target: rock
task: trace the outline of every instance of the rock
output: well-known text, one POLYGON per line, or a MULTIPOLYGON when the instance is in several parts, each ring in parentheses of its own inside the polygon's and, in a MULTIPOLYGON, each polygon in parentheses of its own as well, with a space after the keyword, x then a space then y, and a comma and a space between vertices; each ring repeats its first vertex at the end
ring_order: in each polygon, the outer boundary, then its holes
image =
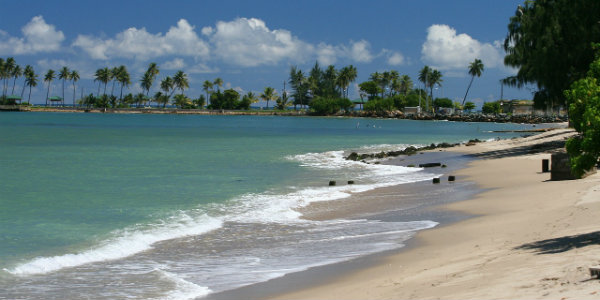
POLYGON ((448 177, 448 181, 452 182, 455 181, 455 176, 453 175, 449 175, 448 177))
POLYGON ((329 186, 335 186, 336 185, 336 181, 329 181, 329 186))
POLYGON ((433 184, 439 184, 440 182, 440 178, 433 178, 433 184))
POLYGON ((419 164, 419 167, 424 168, 434 167, 438 167, 441 166, 441 163, 426 163, 422 164, 419 164))
POLYGON ((350 185, 356 183, 352 180, 349 180, 347 183, 350 185))

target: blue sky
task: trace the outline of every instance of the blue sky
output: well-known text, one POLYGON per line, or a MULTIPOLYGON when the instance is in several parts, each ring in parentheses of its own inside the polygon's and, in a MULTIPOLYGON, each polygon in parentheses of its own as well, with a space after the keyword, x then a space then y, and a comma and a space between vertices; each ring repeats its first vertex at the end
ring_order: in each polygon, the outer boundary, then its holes
MULTIPOLYGON (((504 53, 500 45, 506 35, 508 21, 522 0, 492 0, 350 1, 146 1, 83 1, 79 0, 51 1, 3 1, 0 13, 0 58, 14 57, 19 65, 31 64, 39 74, 65 66, 78 70, 83 77, 76 85, 87 93, 97 90, 91 75, 100 67, 126 65, 131 73, 133 83, 129 92, 140 92, 139 79, 150 62, 158 63, 160 70, 159 79, 173 74, 180 69, 188 73, 190 80, 189 96, 196 97, 202 93, 202 81, 221 77, 227 86, 243 92, 251 91, 258 93, 270 85, 280 91, 288 78, 290 65, 308 71, 317 60, 324 67, 332 63, 338 69, 351 64, 358 68, 357 83, 368 80, 369 75, 375 71, 398 70, 400 74, 408 74, 418 86, 417 73, 426 64, 443 72, 443 86, 434 92, 434 96, 462 100, 470 79, 467 73, 467 65, 476 58, 481 58, 486 68, 481 77, 475 79, 468 98, 480 106, 482 102, 500 98, 499 80, 516 72, 502 65, 504 53)), ((531 98, 532 88, 517 89, 504 87, 504 98, 531 98)), ((42 103, 45 97, 45 86, 39 85, 33 93, 34 103, 42 103)), ((52 94, 61 95, 60 82, 54 81, 52 94)), ((355 88, 350 87, 350 98, 359 98, 355 88)))

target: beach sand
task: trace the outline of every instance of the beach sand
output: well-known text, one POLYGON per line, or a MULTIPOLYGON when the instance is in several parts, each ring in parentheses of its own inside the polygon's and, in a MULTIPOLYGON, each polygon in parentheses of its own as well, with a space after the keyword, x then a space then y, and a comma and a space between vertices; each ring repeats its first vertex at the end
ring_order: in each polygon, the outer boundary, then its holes
POLYGON ((289 285, 272 298, 277 299, 512 299, 516 298, 581 299, 598 299, 600 295, 600 280, 589 277, 588 266, 600 264, 600 172, 581 180, 561 181, 549 181, 550 173, 541 173, 541 160, 550 157, 543 147, 562 141, 574 133, 566 128, 525 138, 479 143, 474 146, 460 146, 448 150, 478 157, 465 168, 456 172, 457 181, 473 181, 486 190, 469 200, 445 204, 442 209, 464 213, 473 217, 418 233, 411 246, 365 262, 355 262, 353 267, 328 266, 318 273, 322 276, 317 280, 308 280, 308 284, 289 285), (531 154, 532 147, 541 152, 531 154))

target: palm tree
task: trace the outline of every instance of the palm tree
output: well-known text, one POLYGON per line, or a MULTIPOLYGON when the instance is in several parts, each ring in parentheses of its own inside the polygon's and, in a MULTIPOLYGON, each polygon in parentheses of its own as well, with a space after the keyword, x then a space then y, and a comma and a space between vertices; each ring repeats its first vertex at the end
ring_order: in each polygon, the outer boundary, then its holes
POLYGON ((110 80, 108 81, 112 81, 111 94, 111 96, 114 95, 114 90, 115 84, 118 80, 120 70, 119 67, 112 67, 114 68, 110 69, 110 80))
POLYGON ((117 76, 116 80, 120 83, 121 87, 120 92, 119 102, 123 101, 122 100, 123 93, 123 89, 126 85, 128 87, 131 83, 130 79, 130 75, 126 67, 127 66, 122 65, 118 67, 117 76))
POLYGON ((263 92, 260 96, 260 98, 266 101, 267 101, 267 105, 266 109, 269 109, 269 102, 270 100, 274 100, 277 98, 277 94, 274 88, 270 87, 265 87, 264 91, 263 92))
POLYGON ((11 74, 14 79, 13 80, 13 85, 11 94, 15 95, 14 94, 14 91, 16 83, 17 78, 23 76, 23 69, 18 65, 16 65, 13 69, 11 74))
POLYGON ((356 69, 354 66, 350 65, 345 67, 340 70, 337 80, 337 84, 340 88, 342 91, 342 97, 347 98, 348 98, 348 87, 352 81, 353 82, 356 79, 357 75, 356 69))
POLYGON ((37 86, 38 80, 38 76, 34 71, 32 67, 28 65, 27 67, 26 65, 25 80, 25 85, 29 86, 29 90, 28 103, 30 103, 31 93, 32 87, 33 87, 37 86))
POLYGON ((412 79, 407 75, 402 75, 399 79, 399 83, 400 87, 399 91, 405 95, 407 95, 410 90, 412 89, 413 85, 412 79))
POLYGON ((4 81, 3 90, 3 95, 6 95, 8 88, 8 80, 11 76, 12 78, 12 73, 16 65, 14 58, 11 57, 7 58, 3 66, 0 71, 1 76, 4 81))
POLYGON ((218 91, 220 91, 220 89, 223 85, 223 81, 222 79, 218 77, 218 78, 215 79, 213 83, 214 85, 218 86, 218 91))
POLYGON ((76 82, 80 79, 80 75, 79 74, 76 70, 72 70, 69 76, 69 78, 72 82, 73 88, 73 107, 75 107, 76 89, 76 82))
POLYGON ((213 87, 213 83, 211 81, 207 80, 205 80, 203 84, 203 89, 206 93, 207 105, 211 104, 209 103, 208 103, 210 99, 209 95, 209 91, 211 91, 213 87))
POLYGON ((174 88, 175 86, 173 79, 170 77, 168 76, 162 80, 160 86, 162 91, 163 90, 165 93, 164 97, 165 96, 167 97, 167 101, 165 102, 163 104, 163 109, 166 105, 166 102, 168 102, 168 99, 170 99, 175 90, 174 88))
POLYGON ((110 70, 106 66, 105 68, 101 68, 96 71, 95 76, 95 80, 93 81, 99 81, 98 94, 99 95, 100 86, 100 82, 104 84, 104 93, 102 94, 106 94, 106 89, 107 85, 111 78, 111 74, 110 70))
POLYGON ((468 72, 472 77, 462 102, 462 105, 464 105, 466 98, 470 88, 475 76, 480 77, 484 69, 484 65, 480 59, 475 59, 474 61, 470 63, 468 72))
POLYGON ((140 84, 142 88, 146 91, 146 97, 149 93, 149 91, 153 83, 153 79, 151 74, 148 72, 146 72, 142 77, 141 81, 140 79, 140 84))
POLYGON ((33 67, 31 65, 27 65, 24 70, 23 72, 24 78, 24 83, 22 89, 21 98, 23 98, 24 92, 26 85, 27 78, 30 74, 34 73, 33 67))
POLYGON ((173 78, 173 82, 176 87, 177 88, 181 90, 181 94, 185 93, 184 92, 184 89, 189 88, 189 82, 187 78, 187 73, 186 75, 183 71, 179 70, 174 76, 173 78))
POLYGON ((60 71, 59 70, 59 74, 58 78, 61 79, 62 79, 62 97, 63 105, 64 107, 65 92, 64 94, 65 82, 70 77, 70 73, 69 69, 65 66, 64 65, 60 71))
POLYGON ((48 86, 47 90, 46 105, 46 106, 48 105, 49 93, 51 85, 51 82, 54 80, 55 76, 55 71, 51 69, 49 69, 44 78, 44 82, 47 82, 48 86))

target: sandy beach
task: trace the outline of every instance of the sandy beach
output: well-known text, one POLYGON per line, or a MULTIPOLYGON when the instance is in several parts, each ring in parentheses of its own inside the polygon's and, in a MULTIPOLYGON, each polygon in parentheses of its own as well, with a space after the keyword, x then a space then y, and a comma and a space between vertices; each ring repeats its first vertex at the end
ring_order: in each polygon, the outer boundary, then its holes
POLYGON ((590 278, 588 267, 600 263, 600 232, 597 227, 600 214, 600 172, 581 180, 561 181, 550 181, 550 173, 541 173, 541 160, 551 156, 544 146, 559 143, 575 133, 567 129, 560 129, 525 138, 479 143, 474 146, 460 146, 449 150, 479 157, 457 173, 457 181, 473 181, 486 191, 469 200, 444 205, 443 209, 464 213, 474 217, 418 233, 412 246, 359 268, 333 275, 322 283, 279 294, 274 299, 512 299, 516 298, 555 299, 598 299, 600 292, 600 280, 590 278))

